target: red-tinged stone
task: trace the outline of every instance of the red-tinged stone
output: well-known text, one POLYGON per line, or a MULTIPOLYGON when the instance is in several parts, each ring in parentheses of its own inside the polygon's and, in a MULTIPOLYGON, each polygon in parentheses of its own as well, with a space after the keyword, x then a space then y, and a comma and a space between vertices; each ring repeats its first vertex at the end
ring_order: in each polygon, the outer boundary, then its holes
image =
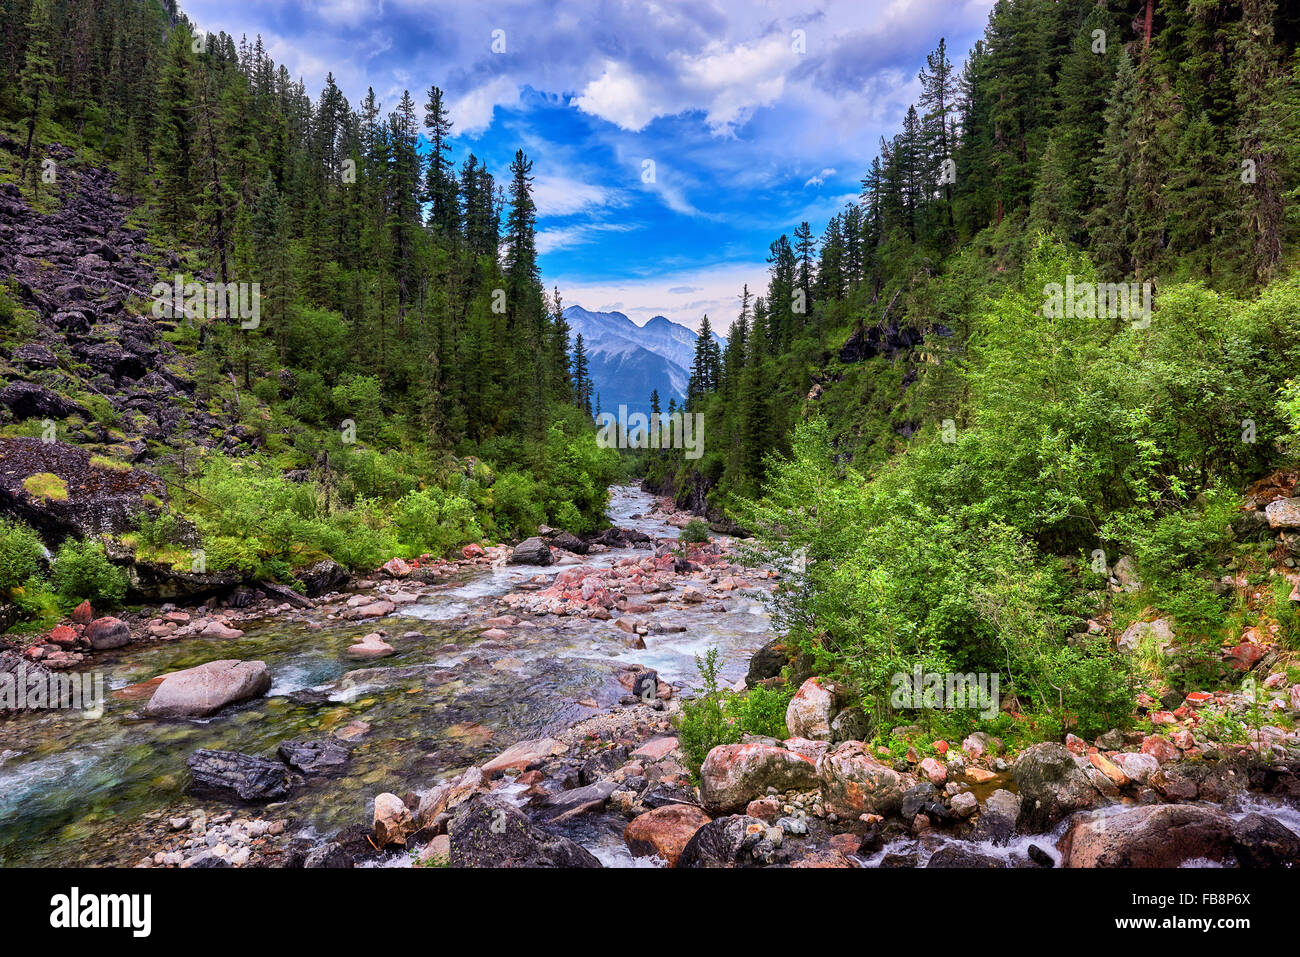
POLYGON ((750 802, 745 809, 745 814, 771 823, 775 822, 780 815, 780 805, 775 797, 767 796, 750 802))
POLYGON ((845 741, 821 758, 817 765, 822 788, 823 805, 843 819, 864 813, 885 814, 897 812, 901 806, 904 792, 917 783, 912 774, 900 774, 891 767, 877 760, 868 753, 861 742, 845 741))
POLYGON ((1071 733, 1067 733, 1065 740, 1065 747, 1072 753, 1079 756, 1085 756, 1088 752, 1088 743, 1080 738, 1071 733))
POLYGON ((1185 751, 1194 747, 1195 745, 1192 733, 1188 730, 1184 729, 1179 729, 1171 734, 1170 739, 1178 748, 1185 751))
POLYGON ((856 854, 861 850, 861 838, 857 835, 850 833, 840 833, 831 836, 829 843, 833 851, 846 856, 856 854))
POLYGON ((933 742, 934 751, 941 755, 946 755, 950 748, 949 744, 945 741, 940 739, 933 742))
POLYGON ((966 778, 976 784, 986 783, 994 779, 997 775, 993 772, 989 770, 977 767, 968 767, 965 771, 966 778))
POLYGON ((411 567, 406 561, 399 557, 395 557, 386 562, 382 567, 384 573, 393 578, 399 579, 408 577, 411 573, 411 567))
POLYGON ((163 615, 164 620, 170 622, 178 624, 188 623, 192 617, 188 613, 180 611, 172 611, 163 615))
POLYGON ((498 641, 507 639, 510 637, 509 633, 499 628, 489 628, 481 633, 481 637, 488 640, 498 641))
POLYGON ((1186 719, 1192 712, 1186 706, 1182 706, 1172 711, 1175 717, 1180 720, 1186 719))
POLYGON ((1188 693, 1184 701, 1184 705, 1189 708, 1197 708, 1214 701, 1214 696, 1212 693, 1199 691, 1188 693))
POLYGON ((1140 749, 1141 753, 1148 754, 1154 757, 1162 764, 1178 759, 1179 753, 1177 746, 1169 739, 1158 735, 1152 735, 1145 738, 1140 749))
POLYGON ((1232 648, 1228 655, 1228 663, 1234 669, 1240 671, 1246 671, 1253 667, 1265 654, 1264 649, 1259 645, 1252 642, 1245 641, 1232 648))
POLYGON ((631 756, 635 758, 641 758, 651 762, 659 761, 665 758, 678 747, 678 738, 670 736, 664 736, 648 740, 634 751, 631 756))
POLYGON ((1153 725, 1173 725, 1177 723, 1177 720, 1171 712, 1165 711, 1155 711, 1150 714, 1150 720, 1153 725))
POLYGON ((671 867, 675 867, 682 852, 696 832, 711 820, 700 808, 684 804, 670 804, 644 813, 630 821, 624 831, 625 841, 634 856, 657 855, 671 867))
POLYGON ((49 639, 52 643, 64 647, 68 647, 74 645, 78 638, 77 632, 71 627, 64 625, 58 625, 50 632, 49 639))
POLYGON ((545 779, 545 775, 539 770, 532 770, 522 773, 517 779, 518 782, 526 786, 531 786, 539 783, 545 779))
POLYGON ((914 764, 919 762, 919 755, 914 747, 909 747, 905 755, 905 759, 908 763, 912 763, 914 764))
POLYGON ((919 769, 931 783, 937 786, 942 784, 946 781, 947 775, 947 771, 946 767, 933 757, 928 757, 920 762, 919 769))
POLYGON ((74 623, 83 624, 89 624, 95 617, 91 604, 88 600, 83 600, 72 612, 71 619, 74 623))
POLYGON ((486 553, 481 545, 475 543, 464 546, 461 551, 464 558, 470 560, 483 557, 486 553))
POLYGON ((817 784, 817 766, 809 759, 792 751, 759 743, 719 745, 708 753, 700 771, 700 793, 706 807, 725 812, 737 811, 772 786, 779 791, 811 788, 817 784))
POLYGON ((1097 752, 1093 752, 1088 755, 1089 762, 1118 788, 1122 788, 1130 784, 1130 779, 1126 773, 1107 757, 1097 752))
POLYGON ((23 653, 29 660, 36 661, 41 659, 45 655, 45 651, 43 647, 39 645, 31 645, 26 648, 23 653))

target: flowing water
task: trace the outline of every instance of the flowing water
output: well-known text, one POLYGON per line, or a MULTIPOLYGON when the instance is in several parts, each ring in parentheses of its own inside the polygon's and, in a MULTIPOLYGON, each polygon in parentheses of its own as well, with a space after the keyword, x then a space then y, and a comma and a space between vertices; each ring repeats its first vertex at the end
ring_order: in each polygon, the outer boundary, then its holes
MULTIPOLYGON (((620 663, 640 663, 658 670, 666 681, 690 683, 695 676, 694 654, 718 646, 727 681, 743 676, 749 655, 771 636, 762 604, 748 595, 728 598, 726 614, 695 606, 657 610, 653 622, 685 626, 684 632, 648 636, 645 650, 631 650, 611 622, 546 616, 537 627, 513 627, 509 640, 484 640, 482 620, 500 612, 494 600, 538 575, 551 577, 565 566, 479 568, 436 588, 382 623, 330 621, 311 611, 241 625, 246 634, 238 639, 189 638, 134 646, 96 656, 90 668, 104 672, 110 694, 102 718, 86 719, 76 712, 30 712, 0 722, 0 866, 130 864, 157 846, 141 846, 141 825, 197 803, 185 794, 187 756, 202 747, 270 756, 285 739, 322 737, 360 718, 372 729, 358 740, 345 774, 309 782, 269 816, 291 817, 304 833, 323 835, 368 819, 367 803, 377 792, 423 790, 444 776, 492 756, 519 740, 539 736, 601 711, 627 692, 616 681, 620 663), (266 661, 274 684, 266 697, 229 708, 204 721, 162 722, 138 715, 148 695, 122 695, 122 688, 222 657, 266 661), (398 653, 378 662, 351 662, 343 651, 377 626, 385 629, 398 653)), ((652 496, 630 488, 614 488, 609 513, 614 524, 675 540, 676 529, 651 516, 652 496)), ((610 864, 631 863, 610 829, 597 822, 579 839, 610 864)), ((631 548, 592 556, 585 564, 606 566, 624 557, 648 554, 631 548)))

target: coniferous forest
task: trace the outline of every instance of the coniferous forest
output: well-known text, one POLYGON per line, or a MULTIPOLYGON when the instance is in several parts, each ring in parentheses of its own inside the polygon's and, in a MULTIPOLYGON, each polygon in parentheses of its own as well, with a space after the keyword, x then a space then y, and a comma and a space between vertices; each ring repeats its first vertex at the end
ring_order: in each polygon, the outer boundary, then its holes
MULTIPOLYGON (((629 195, 556 177, 580 150, 549 157, 522 104, 491 136, 461 120, 473 70, 386 95, 327 76, 317 91, 273 59, 263 36, 209 31, 170 0, 0 0, 0 866, 198 867, 671 867, 1292 868, 1300 855, 1300 7, 1280 0, 996 0, 969 50, 936 26, 894 130, 857 158, 849 200, 762 237, 757 278, 682 320, 697 337, 678 383, 673 324, 588 283, 580 307, 542 261, 597 271, 573 237, 600 235, 636 281, 701 255, 720 219, 664 188, 662 203, 700 225, 663 264, 631 258, 617 236, 640 229, 629 195), (630 425, 601 405, 602 376, 657 375, 647 421, 630 425), (605 200, 622 220, 550 227, 605 200), (508 163, 489 155, 503 126, 513 138, 508 163)), ((618 70, 656 60, 649 37, 634 37, 611 6, 596 17, 605 73, 545 102, 604 118, 624 136, 704 122, 713 148, 751 150, 745 130, 780 94, 717 119, 676 90, 618 70)), ((749 76, 768 37, 803 56, 807 20, 746 11, 744 40, 699 38, 737 14, 681 10, 702 49, 669 51, 699 89, 749 76)), ((789 205, 755 187, 753 222, 777 222, 789 205)))

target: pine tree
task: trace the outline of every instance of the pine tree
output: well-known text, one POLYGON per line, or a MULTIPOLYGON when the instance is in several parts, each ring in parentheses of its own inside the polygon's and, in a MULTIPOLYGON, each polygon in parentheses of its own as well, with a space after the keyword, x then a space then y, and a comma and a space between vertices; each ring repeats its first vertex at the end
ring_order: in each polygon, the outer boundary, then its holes
POLYGON ((31 175, 33 190, 39 190, 38 168, 35 153, 37 129, 50 114, 52 105, 49 88, 54 79, 50 48, 52 37, 52 0, 33 0, 26 23, 27 45, 20 82, 21 104, 26 120, 26 139, 24 147, 24 161, 31 175))
POLYGON ((192 138, 191 125, 192 98, 190 88, 192 39, 179 29, 172 32, 159 81, 158 102, 160 111, 157 126, 159 133, 159 196, 164 221, 178 237, 186 235, 191 213, 192 138))
POLYGON ((452 127, 449 111, 444 102, 443 91, 435 85, 430 88, 425 109, 424 124, 431 147, 426 176, 425 194, 430 204, 428 223, 436 235, 449 239, 456 237, 460 227, 460 216, 457 180, 450 157, 451 145, 449 139, 452 127))

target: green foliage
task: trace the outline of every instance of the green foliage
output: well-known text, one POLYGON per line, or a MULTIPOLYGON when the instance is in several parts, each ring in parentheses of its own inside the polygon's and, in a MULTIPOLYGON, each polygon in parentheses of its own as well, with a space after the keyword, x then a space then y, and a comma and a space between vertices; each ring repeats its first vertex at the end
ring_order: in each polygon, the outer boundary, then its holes
POLYGON ((743 731, 733 717, 727 715, 724 706, 726 691, 719 686, 718 667, 718 649, 710 648, 703 657, 696 655, 696 663, 701 681, 697 696, 683 702, 678 728, 680 744, 689 761, 689 767, 696 773, 710 750, 719 745, 739 742, 743 731))
POLYGON ((8 591, 20 586, 40 573, 45 550, 38 536, 30 527, 18 521, 0 518, 0 591, 8 591))
POLYGON ((54 560, 51 581, 54 591, 66 602, 75 603, 85 599, 98 608, 119 606, 126 594, 127 582, 125 574, 108 561, 102 543, 92 539, 76 540, 68 539, 59 547, 54 560))
POLYGON ((785 723, 785 713, 795 689, 788 687, 773 689, 759 686, 738 694, 719 686, 718 648, 710 648, 703 657, 696 655, 696 664, 701 679, 696 697, 684 701, 678 721, 678 737, 693 773, 697 773, 709 751, 720 745, 740 742, 745 734, 769 736, 784 740, 788 734, 785 723))
POLYGON ((706 543, 709 539, 709 527, 707 523, 699 519, 692 518, 679 530, 678 541, 685 544, 706 543))

